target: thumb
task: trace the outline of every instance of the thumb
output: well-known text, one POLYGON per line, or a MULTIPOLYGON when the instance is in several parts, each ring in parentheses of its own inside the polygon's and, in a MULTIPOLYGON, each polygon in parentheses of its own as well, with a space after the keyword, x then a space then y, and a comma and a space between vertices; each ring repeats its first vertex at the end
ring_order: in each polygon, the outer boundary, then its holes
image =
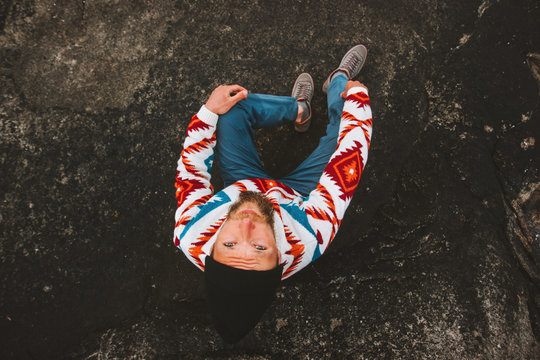
POLYGON ((248 91, 247 90, 243 90, 241 91, 240 91, 233 96, 232 99, 235 103, 246 98, 247 98, 248 91))
POLYGON ((346 92, 343 92, 339 95, 343 98, 346 99, 346 92))

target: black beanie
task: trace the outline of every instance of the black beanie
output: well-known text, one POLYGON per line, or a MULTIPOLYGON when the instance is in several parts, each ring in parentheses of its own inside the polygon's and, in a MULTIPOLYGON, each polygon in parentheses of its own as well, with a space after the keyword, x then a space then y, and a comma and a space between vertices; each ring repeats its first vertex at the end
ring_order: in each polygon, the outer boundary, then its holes
POLYGON ((219 263, 209 256, 206 256, 205 265, 205 284, 208 307, 217 331, 226 342, 235 343, 244 337, 258 322, 273 300, 276 290, 280 283, 282 272, 282 265, 270 270, 264 271, 242 270, 219 263))

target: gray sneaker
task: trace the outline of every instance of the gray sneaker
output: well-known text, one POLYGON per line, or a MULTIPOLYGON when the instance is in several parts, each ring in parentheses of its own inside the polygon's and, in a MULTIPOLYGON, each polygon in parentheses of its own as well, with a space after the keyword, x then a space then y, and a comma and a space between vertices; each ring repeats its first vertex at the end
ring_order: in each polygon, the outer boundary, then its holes
POLYGON ((341 71, 347 74, 349 81, 357 76, 364 64, 367 54, 367 48, 363 45, 356 45, 347 52, 342 59, 338 68, 331 73, 323 85, 322 91, 327 94, 327 89, 330 83, 332 77, 337 71, 341 71))
POLYGON ((293 97, 298 101, 304 101, 307 105, 307 114, 304 112, 301 123, 295 122, 295 130, 299 132, 303 132, 307 131, 310 125, 311 121, 311 108, 310 103, 313 96, 314 90, 314 84, 311 76, 307 73, 303 73, 299 75, 294 84, 291 95, 293 97))

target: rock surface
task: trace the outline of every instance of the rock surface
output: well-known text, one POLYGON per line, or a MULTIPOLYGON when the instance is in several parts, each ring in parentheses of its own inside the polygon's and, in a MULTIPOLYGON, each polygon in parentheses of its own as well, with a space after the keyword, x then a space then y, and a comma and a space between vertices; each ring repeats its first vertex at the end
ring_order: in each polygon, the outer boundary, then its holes
MULTIPOLYGON (((540 352, 540 178, 538 170, 540 34, 540 2, 532 0, 378 1, 243 1, 19 1, 10 0, 0 3, 0 232, 0 326, 2 359, 225 358, 252 359, 281 358, 343 358, 534 359, 540 352), (323 258, 284 283, 275 302, 255 329, 242 343, 227 347, 213 330, 205 306, 202 276, 172 244, 175 167, 188 121, 218 83, 238 83, 255 92, 287 95, 298 73, 309 71, 319 86, 350 46, 364 42, 370 53, 359 79, 369 87, 374 117, 374 133, 369 161, 336 240, 323 258)), ((326 126, 325 98, 317 85, 314 102, 314 126, 304 135, 286 127, 257 133, 262 158, 269 172, 278 177, 294 169, 315 147, 326 126)), ((220 188, 219 173, 212 181, 220 188)))

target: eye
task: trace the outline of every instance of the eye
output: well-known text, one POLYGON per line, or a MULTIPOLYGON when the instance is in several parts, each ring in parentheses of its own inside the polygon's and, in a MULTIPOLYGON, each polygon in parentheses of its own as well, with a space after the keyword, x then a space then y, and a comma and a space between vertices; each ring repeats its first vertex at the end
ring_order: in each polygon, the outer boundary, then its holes
POLYGON ((234 245, 234 243, 232 242, 227 242, 223 244, 225 247, 233 247, 234 245))
POLYGON ((262 250, 260 251, 265 250, 266 250, 266 247, 258 245, 255 245, 255 248, 258 250, 262 250))

